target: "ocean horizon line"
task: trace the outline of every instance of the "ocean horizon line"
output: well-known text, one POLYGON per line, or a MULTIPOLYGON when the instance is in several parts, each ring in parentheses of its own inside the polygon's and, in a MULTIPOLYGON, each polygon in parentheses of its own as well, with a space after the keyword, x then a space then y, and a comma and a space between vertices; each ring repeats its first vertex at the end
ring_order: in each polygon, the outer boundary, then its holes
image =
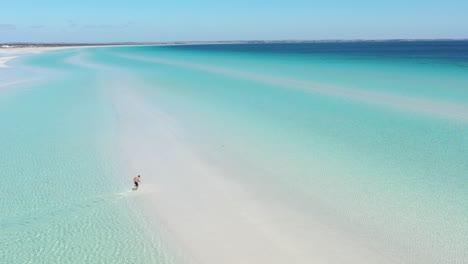
POLYGON ((442 42, 449 41, 468 41, 468 38, 399 38, 367 39, 365 38, 361 39, 289 39, 265 40, 261 39, 255 40, 256 39, 248 40, 206 40, 194 41, 190 40, 170 41, 128 41, 106 42, 38 42, 22 41, 0 42, 0 48, 6 48, 5 45, 15 45, 19 46, 24 45, 36 45, 40 46, 49 45, 58 45, 73 46, 78 45, 82 46, 91 45, 141 45, 174 44, 225 44, 223 43, 232 44, 256 44, 293 43, 332 43, 341 42, 345 43, 360 42, 417 42, 438 41, 442 42))

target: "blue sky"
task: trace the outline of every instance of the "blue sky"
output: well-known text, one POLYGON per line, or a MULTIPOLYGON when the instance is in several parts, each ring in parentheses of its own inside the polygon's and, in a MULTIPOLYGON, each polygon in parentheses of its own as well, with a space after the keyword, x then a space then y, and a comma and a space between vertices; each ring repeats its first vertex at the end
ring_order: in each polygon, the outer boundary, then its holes
POLYGON ((210 0, 191 1, 187 0, 111 0, 83 0, 79 1, 65 0, 40 0, 30 1, 3 0, 0 6, 0 42, 28 41, 47 42, 97 42, 120 41, 169 41, 192 40, 313 39, 354 39, 423 38, 468 38, 468 0, 452 0, 438 1, 432 0, 373 0, 325 0, 319 1, 307 0, 238 0, 230 2, 210 0))

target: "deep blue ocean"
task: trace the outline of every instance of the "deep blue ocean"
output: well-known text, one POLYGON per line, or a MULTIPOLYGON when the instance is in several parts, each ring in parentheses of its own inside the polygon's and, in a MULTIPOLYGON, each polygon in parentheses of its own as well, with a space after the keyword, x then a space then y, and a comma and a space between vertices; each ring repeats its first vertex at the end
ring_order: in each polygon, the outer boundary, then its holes
POLYGON ((424 59, 441 59, 466 62, 468 59, 468 41, 365 41, 367 42, 358 41, 356 42, 327 42, 305 43, 266 43, 258 44, 224 44, 202 45, 188 45, 172 46, 171 49, 188 50, 194 51, 227 52, 261 53, 274 54, 288 54, 319 55, 323 54, 330 55, 336 55, 346 57, 386 57, 424 59))

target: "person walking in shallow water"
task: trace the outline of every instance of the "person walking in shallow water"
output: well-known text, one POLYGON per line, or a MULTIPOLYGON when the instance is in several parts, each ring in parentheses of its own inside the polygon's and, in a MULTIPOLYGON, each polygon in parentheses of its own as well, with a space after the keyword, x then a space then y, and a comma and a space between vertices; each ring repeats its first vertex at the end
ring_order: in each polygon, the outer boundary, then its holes
POLYGON ((135 186, 134 190, 137 190, 139 186, 140 180, 140 175, 139 175, 135 177, 134 177, 133 181, 135 186))

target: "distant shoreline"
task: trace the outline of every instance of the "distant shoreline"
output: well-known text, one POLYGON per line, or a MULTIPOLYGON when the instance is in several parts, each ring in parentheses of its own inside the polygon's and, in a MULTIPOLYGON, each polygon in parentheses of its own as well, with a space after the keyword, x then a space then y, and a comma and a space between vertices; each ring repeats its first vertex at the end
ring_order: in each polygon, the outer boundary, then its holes
POLYGON ((30 42, 4 43, 0 43, 0 68, 4 68, 8 67, 7 62, 18 57, 18 55, 41 53, 46 51, 66 49, 79 48, 119 47, 140 46, 163 46, 206 45, 236 45, 249 44, 253 45, 258 44, 281 44, 320 43, 396 43, 421 42, 459 42, 468 41, 468 39, 373 39, 338 40, 260 40, 238 41, 184 41, 162 42, 120 42, 98 43, 34 43, 30 42))
POLYGON ((356 39, 352 40, 334 39, 328 39, 324 40, 259 40, 237 41, 180 41, 158 42, 119 42, 97 43, 46 43, 24 42, 12 42, 0 43, 0 49, 19 48, 39 48, 62 47, 84 47, 115 46, 136 46, 159 45, 196 45, 219 44, 276 44, 299 43, 342 43, 365 42, 429 42, 464 41, 468 41, 468 39, 356 39))

